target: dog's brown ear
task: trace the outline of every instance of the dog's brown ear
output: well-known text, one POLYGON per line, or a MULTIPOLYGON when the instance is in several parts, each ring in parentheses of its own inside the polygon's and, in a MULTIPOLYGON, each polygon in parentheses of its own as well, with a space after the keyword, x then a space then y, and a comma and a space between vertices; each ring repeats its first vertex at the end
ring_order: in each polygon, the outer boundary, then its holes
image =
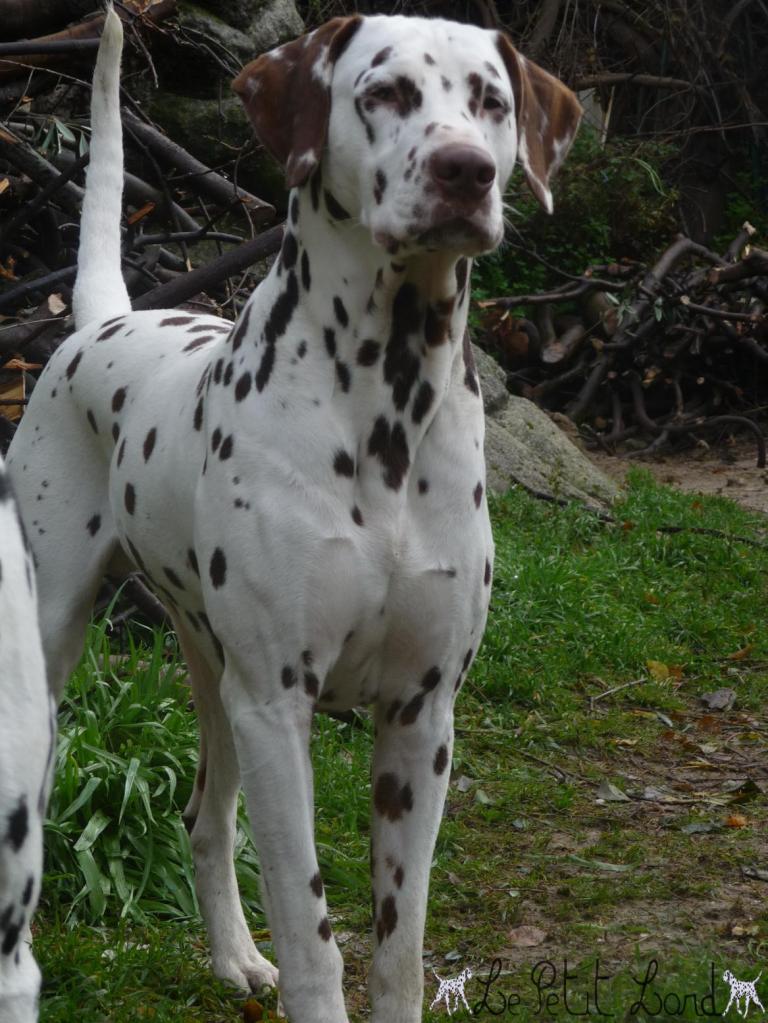
POLYGON ((520 54, 503 31, 498 33, 498 47, 507 69, 515 97, 518 134, 518 156, 530 188, 543 207, 551 214, 553 205, 549 181, 564 159, 576 134, 583 111, 575 94, 560 81, 520 54))
POLYGON ((243 103, 258 138, 285 169, 288 187, 304 184, 318 164, 325 145, 330 111, 330 87, 334 64, 362 22, 359 15, 335 18, 313 32, 263 55, 247 65, 233 82, 233 88, 243 103))

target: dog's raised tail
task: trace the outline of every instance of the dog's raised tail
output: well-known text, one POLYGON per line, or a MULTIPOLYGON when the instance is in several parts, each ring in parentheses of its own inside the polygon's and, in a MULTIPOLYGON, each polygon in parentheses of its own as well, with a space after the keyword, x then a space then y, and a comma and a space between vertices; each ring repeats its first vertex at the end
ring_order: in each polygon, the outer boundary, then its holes
POLYGON ((106 16, 94 72, 92 89, 90 158, 82 212, 77 274, 73 295, 73 306, 76 329, 130 311, 130 301, 121 270, 120 253, 121 246, 120 225, 123 184, 123 150, 119 100, 120 64, 123 45, 123 32, 121 23, 110 2, 107 7, 106 16))

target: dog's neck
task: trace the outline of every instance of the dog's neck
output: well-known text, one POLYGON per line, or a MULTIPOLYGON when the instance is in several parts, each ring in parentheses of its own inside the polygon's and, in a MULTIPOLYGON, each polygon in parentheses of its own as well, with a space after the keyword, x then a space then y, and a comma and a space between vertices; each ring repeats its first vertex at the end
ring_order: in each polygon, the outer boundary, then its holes
MULTIPOLYGON (((259 348, 264 343, 265 323, 273 322, 289 336, 304 339, 313 364, 321 356, 335 368, 339 391, 346 392, 352 386, 374 398, 376 390, 387 393, 397 412, 416 421, 412 406, 422 382, 430 383, 435 408, 448 390, 452 369, 460 355, 467 317, 470 261, 456 253, 435 251, 399 258, 373 243, 369 229, 352 219, 328 193, 311 184, 292 190, 283 248, 271 271, 252 299, 254 313, 245 336, 259 348)), ((283 343, 279 336, 275 343, 277 359, 283 343)))
POLYGON ((404 282, 414 286, 423 306, 442 307, 448 302, 453 306, 460 288, 457 284, 456 268, 461 258, 458 253, 438 250, 407 255, 398 250, 388 251, 373 242, 369 228, 347 214, 330 192, 314 188, 311 183, 307 187, 292 190, 287 231, 296 236, 308 255, 313 275, 317 275, 319 287, 312 287, 303 299, 320 320, 327 319, 333 298, 340 294, 356 303, 356 309, 350 309, 350 324, 360 327, 374 306, 381 312, 391 311, 396 296, 404 282))

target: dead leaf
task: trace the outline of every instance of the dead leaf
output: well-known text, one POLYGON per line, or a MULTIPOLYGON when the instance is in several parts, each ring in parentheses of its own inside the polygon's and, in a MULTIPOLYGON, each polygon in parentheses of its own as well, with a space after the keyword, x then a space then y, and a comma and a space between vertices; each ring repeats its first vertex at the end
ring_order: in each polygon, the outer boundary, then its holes
POLYGON ((511 930, 508 936, 511 947, 519 948, 530 947, 534 947, 540 945, 545 941, 547 936, 546 932, 539 928, 531 925, 522 925, 511 930))
POLYGON ((609 740, 612 745, 621 746, 631 747, 636 746, 639 740, 635 738, 631 739, 627 738, 618 738, 614 737, 609 740))
POLYGON ((692 822, 681 827, 680 831, 685 834, 700 834, 707 833, 721 829, 721 824, 714 822, 692 822))
POLYGON ((714 753, 720 749, 719 744, 712 742, 706 742, 698 745, 700 752, 706 755, 714 753))
POLYGON ((65 302, 64 302, 60 293, 53 293, 48 296, 47 304, 49 311, 54 315, 58 315, 64 312, 67 307, 65 302))
POLYGON ((660 605, 660 598, 655 594, 651 592, 645 592, 643 595, 643 599, 648 603, 654 605, 660 605))
MULTIPOLYGON (((25 387, 23 374, 19 373, 16 377, 4 382, 0 382, 0 398, 5 400, 22 399, 25 397, 25 387)), ((11 421, 16 421, 21 417, 23 410, 23 405, 6 405, 2 406, 3 415, 11 421)))
POLYGON ((741 924, 735 923, 730 926, 729 933, 733 936, 739 937, 742 936, 749 937, 756 936, 759 932, 759 925, 750 923, 748 924, 741 924))
POLYGON ((727 781, 721 786, 721 790, 726 793, 733 793, 730 801, 736 803, 746 802, 751 799, 764 796, 763 789, 753 778, 747 778, 745 779, 735 779, 731 781, 727 781))
POLYGON ((141 208, 137 210, 127 218, 127 224, 132 225, 140 221, 153 212, 156 207, 156 203, 150 200, 144 204, 141 208))
POLYGON ((15 274, 15 267, 16 261, 12 256, 8 256, 4 263, 0 263, 0 279, 4 279, 14 281, 18 280, 15 274))
POLYGON ((733 689, 727 688, 721 688, 711 692, 700 695, 700 702, 704 704, 710 710, 726 711, 731 709, 735 702, 736 698, 736 693, 733 689))
POLYGON ((573 851, 579 848, 579 842, 571 835, 566 833, 554 832, 551 836, 548 843, 548 849, 568 851, 573 851))
POLYGON ((614 801, 630 801, 630 798, 624 792, 607 780, 603 780, 597 790, 597 797, 605 801, 613 802, 614 801))
POLYGON ((568 860, 576 863, 582 866, 592 867, 611 872, 622 873, 630 871, 634 869, 632 864, 620 864, 603 861, 595 859, 588 859, 572 854, 567 857, 568 860))
POLYGON ((248 999, 243 1005, 243 1017, 244 1023, 258 1023, 264 1019, 264 1008, 261 1003, 254 999, 248 999))
POLYGON ((732 828, 740 828, 745 827, 749 824, 747 818, 741 814, 733 813, 726 818, 725 825, 732 828))
POLYGON ((703 759, 697 759, 683 763, 681 767, 688 769, 702 771, 713 771, 718 772, 722 769, 717 765, 703 759))
POLYGON ((752 879, 768 882, 768 870, 751 865, 747 866, 742 866, 741 871, 743 876, 752 879))
POLYGON ((722 725, 721 721, 710 714, 704 714, 699 720, 698 724, 701 729, 713 733, 720 733, 722 725))
POLYGON ((10 180, 6 177, 0 180, 0 194, 3 194, 10 186, 10 180))
POLYGON ((741 660, 747 658, 754 648, 754 644, 751 643, 746 645, 742 648, 726 656, 726 660, 735 661, 741 660))
POLYGON ((646 801, 666 801, 670 798, 675 799, 666 793, 654 786, 649 785, 643 788, 643 789, 639 796, 640 799, 646 801))
MULTIPOLYGON (((646 663, 651 678, 656 681, 666 681, 670 676, 670 668, 663 662, 648 659, 646 663)), ((646 595, 647 600, 648 595, 646 595)))

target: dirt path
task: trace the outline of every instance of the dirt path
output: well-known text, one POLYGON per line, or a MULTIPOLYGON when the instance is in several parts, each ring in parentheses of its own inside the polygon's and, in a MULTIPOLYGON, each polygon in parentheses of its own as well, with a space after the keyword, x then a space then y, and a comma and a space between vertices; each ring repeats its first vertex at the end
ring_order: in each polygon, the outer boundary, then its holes
POLYGON ((654 459, 630 459, 611 456, 601 452, 588 452, 590 459, 607 475, 622 481, 630 467, 641 467, 649 470, 657 481, 688 492, 724 496, 746 507, 768 515, 768 469, 756 469, 755 445, 744 441, 725 453, 720 450, 695 449, 654 459))

